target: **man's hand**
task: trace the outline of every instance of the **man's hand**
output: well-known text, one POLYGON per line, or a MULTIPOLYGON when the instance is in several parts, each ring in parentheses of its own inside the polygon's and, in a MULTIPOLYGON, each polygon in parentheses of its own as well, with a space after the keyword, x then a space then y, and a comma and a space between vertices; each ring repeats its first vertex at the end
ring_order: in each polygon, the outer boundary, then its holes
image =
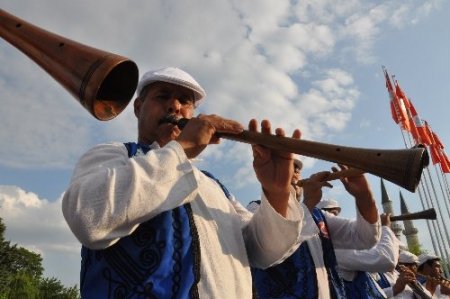
POLYGON ((197 117, 191 118, 187 124, 177 137, 176 140, 183 148, 188 158, 194 158, 200 154, 209 144, 217 144, 220 142, 220 138, 215 135, 216 132, 231 133, 237 134, 243 132, 243 126, 235 121, 226 119, 216 115, 200 115, 197 117))
MULTIPOLYGON (((368 222, 372 224, 376 223, 379 217, 378 212, 374 198, 369 184, 363 173, 361 175, 349 177, 343 177, 340 179, 343 184, 345 188, 350 194, 354 196, 357 207, 362 217, 368 222)), ((349 168, 344 165, 339 165, 340 170, 345 170, 349 168)), ((339 168, 332 167, 333 172, 337 172, 339 168)))
MULTIPOLYGON (((294 170, 293 159, 293 154, 268 148, 262 145, 252 145, 253 155, 254 158, 253 165, 256 175, 262 187, 264 193, 270 203, 277 212, 286 217, 286 214, 291 187, 290 185, 294 170)), ((271 123, 267 120, 263 120, 261 123, 261 133, 271 135, 271 123)), ((257 120, 253 119, 249 123, 249 131, 254 132, 258 132, 257 120)), ((284 129, 278 128, 274 131, 276 136, 285 137, 284 129)), ((295 130, 292 135, 292 138, 300 139, 301 135, 300 130, 295 130)))
POLYGON ((394 296, 400 293, 404 290, 406 285, 409 283, 413 283, 417 280, 413 272, 407 268, 403 266, 399 272, 399 276, 398 278, 393 286, 393 292, 394 296))
POLYGON ((391 228, 391 221, 390 219, 391 213, 384 213, 380 215, 380 218, 382 226, 386 226, 390 228, 391 228))
POLYGON ((303 203, 307 206, 310 211, 318 204, 322 197, 322 188, 327 187, 332 188, 333 186, 326 180, 330 173, 330 172, 326 171, 322 171, 324 172, 319 172, 310 176, 311 177, 303 181, 302 185, 303 187, 303 194, 304 198, 303 203))

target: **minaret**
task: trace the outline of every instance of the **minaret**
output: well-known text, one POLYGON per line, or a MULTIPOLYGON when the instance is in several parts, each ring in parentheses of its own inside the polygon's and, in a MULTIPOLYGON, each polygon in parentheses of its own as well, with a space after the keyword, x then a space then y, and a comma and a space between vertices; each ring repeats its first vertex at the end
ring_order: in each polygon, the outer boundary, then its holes
MULTIPOLYGON (((384 184, 383 179, 381 179, 381 188, 382 202, 383 212, 385 213, 389 213, 394 216, 392 205, 392 201, 390 200, 385 187, 384 184)), ((391 224, 391 228, 395 235, 399 241, 401 238, 401 233, 403 229, 400 223, 396 222, 392 222, 391 224)))
MULTIPOLYGON (((403 220, 403 221, 405 228, 403 231, 404 236, 405 235, 407 242, 408 247, 411 251, 414 248, 419 248, 420 244, 418 238, 418 229, 414 227, 413 222, 412 220, 403 220)), ((402 195, 401 190, 400 192, 401 214, 409 214, 409 212, 404 199, 402 195)))

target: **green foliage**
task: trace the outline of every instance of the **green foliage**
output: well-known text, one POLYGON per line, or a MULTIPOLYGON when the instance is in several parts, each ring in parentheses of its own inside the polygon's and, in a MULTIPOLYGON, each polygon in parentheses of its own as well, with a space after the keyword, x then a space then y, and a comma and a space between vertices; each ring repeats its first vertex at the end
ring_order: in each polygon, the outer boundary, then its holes
POLYGON ((23 272, 19 272, 14 275, 10 281, 9 285, 7 298, 10 299, 22 298, 25 299, 36 299, 38 292, 36 285, 36 279, 27 273, 23 272))
POLYGON ((417 243, 416 244, 412 244, 412 245, 408 247, 409 251, 415 255, 418 256, 423 253, 424 253, 424 251, 421 246, 421 244, 417 243))
POLYGON ((42 257, 38 254, 16 245, 11 245, 9 241, 5 241, 4 234, 6 228, 0 217, 0 299, 29 299, 76 299, 80 298, 77 285, 67 288, 56 278, 43 278, 42 276, 44 269, 42 266, 42 257))
POLYGON ((42 277, 43 270, 42 263, 42 259, 40 255, 21 247, 17 247, 17 245, 12 245, 9 250, 9 256, 10 260, 8 261, 10 270, 15 273, 23 272, 28 274, 33 277, 38 278, 42 277))
POLYGON ((40 281, 39 288, 39 298, 46 299, 74 299, 79 298, 78 294, 78 290, 76 286, 69 288, 64 287, 58 279, 54 278, 45 278, 40 281))

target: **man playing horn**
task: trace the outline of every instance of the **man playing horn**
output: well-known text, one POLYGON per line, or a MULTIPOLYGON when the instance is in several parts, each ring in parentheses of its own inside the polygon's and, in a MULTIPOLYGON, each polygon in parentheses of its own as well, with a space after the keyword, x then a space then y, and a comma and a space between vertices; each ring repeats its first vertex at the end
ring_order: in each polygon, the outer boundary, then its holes
MULTIPOLYGON (((261 208, 254 215, 245 210, 211 174, 201 171, 192 164, 191 159, 197 157, 208 145, 219 143, 216 132, 239 133, 244 129, 239 123, 214 115, 201 115, 194 117, 195 108, 205 96, 205 91, 191 75, 177 68, 165 68, 144 74, 137 89, 138 96, 134 102, 134 112, 138 121, 138 143, 118 143, 98 145, 84 154, 76 166, 72 179, 63 199, 63 213, 72 231, 82 244, 81 297, 89 298, 252 298, 252 288, 250 267, 265 268, 281 261, 294 250, 300 235, 303 212, 290 188, 293 166, 292 154, 273 150, 257 145, 252 145, 254 171, 261 184, 262 198, 261 208), (173 124, 162 121, 169 116, 191 119, 183 130, 173 124)), ((271 134, 271 122, 263 121, 261 127, 262 134, 271 134)), ((250 120, 249 130, 255 132, 258 126, 256 120, 250 120)), ((300 131, 295 129, 292 138, 300 139, 300 131)), ((279 136, 286 135, 281 128, 274 132, 279 136)))
POLYGON ((339 204, 336 200, 330 199, 326 200, 322 200, 317 204, 317 208, 330 213, 336 216, 337 216, 340 214, 341 210, 341 208, 339 204))
POLYGON ((443 272, 442 267, 440 261, 442 260, 437 256, 432 254, 424 253, 418 256, 418 272, 421 277, 426 280, 422 283, 428 291, 433 295, 433 298, 450 298, 450 281, 444 278, 443 277, 443 272))
POLYGON ((406 250, 400 250, 397 266, 394 270, 382 273, 376 273, 378 277, 377 283, 382 287, 388 298, 403 299, 428 299, 432 298, 431 294, 418 282, 416 277, 417 271, 418 257, 412 253, 406 250))
POLYGON ((354 248, 361 249, 373 247, 379 239, 380 227, 377 210, 369 184, 364 175, 360 174, 350 178, 340 178, 346 189, 355 199, 357 210, 357 219, 347 219, 320 210, 316 206, 322 197, 322 188, 332 186, 325 180, 331 172, 320 172, 313 175, 308 179, 303 180, 303 200, 300 204, 305 211, 305 223, 301 232, 299 248, 288 258, 282 263, 263 270, 259 269, 253 269, 254 284, 259 298, 318 298, 322 299, 335 298, 351 298, 346 295, 342 280, 338 274, 334 248, 354 248))
POLYGON ((347 295, 351 298, 381 299, 387 297, 383 290, 376 282, 371 273, 386 272, 394 270, 398 260, 399 252, 399 242, 395 235, 391 229, 390 214, 381 214, 380 218, 382 226, 381 237, 378 243, 373 248, 362 250, 340 249, 335 249, 339 272, 344 281, 347 295))

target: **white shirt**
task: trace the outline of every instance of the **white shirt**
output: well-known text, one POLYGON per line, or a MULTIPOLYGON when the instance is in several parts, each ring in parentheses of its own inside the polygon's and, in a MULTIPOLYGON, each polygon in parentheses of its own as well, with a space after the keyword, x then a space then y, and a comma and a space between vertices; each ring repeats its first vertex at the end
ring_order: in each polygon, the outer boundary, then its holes
POLYGON ((352 281, 355 275, 356 271, 373 272, 385 272, 392 271, 395 267, 398 261, 399 249, 398 240, 390 228, 386 226, 382 226, 381 237, 378 243, 368 250, 350 250, 336 249, 335 252, 340 271, 344 279, 348 281, 352 281))
MULTIPOLYGON (((388 298, 401 299, 417 299, 419 298, 415 297, 414 292, 410 286, 406 285, 403 291, 399 293, 394 296, 393 291, 393 287, 395 284, 399 276, 399 273, 395 270, 383 273, 388 281, 390 285, 391 286, 383 289, 383 290, 388 298)), ((378 280, 379 276, 378 273, 374 273, 372 274, 375 280, 378 280)), ((431 297, 431 295, 423 286, 423 291, 431 297)))
MULTIPOLYGON (((441 293, 441 287, 442 286, 438 285, 437 286, 433 295, 432 294, 432 299, 446 299, 450 298, 450 296, 446 295, 441 293)), ((425 284, 422 284, 424 288, 425 288, 425 284)), ((429 292, 428 289, 427 291, 429 292)))
POLYGON ((98 145, 86 153, 77 164, 69 187, 64 195, 62 209, 67 222, 73 233, 84 246, 93 249, 104 249, 114 244, 122 237, 129 235, 142 223, 161 213, 175 208, 187 203, 191 204, 195 224, 199 235, 201 255, 199 293, 201 298, 252 298, 252 287, 250 266, 264 268, 279 263, 291 254, 298 244, 303 217, 303 212, 295 198, 291 196, 286 219, 277 213, 263 195, 261 207, 253 216, 235 200, 229 200, 215 181, 206 176, 189 161, 182 148, 175 140, 160 148, 153 144, 154 149, 145 154, 139 153, 130 159, 124 145, 120 143, 98 145))
MULTIPOLYGON (((368 250, 351 250, 339 249, 335 250, 337 260, 340 274, 343 279, 347 281, 353 281, 357 271, 370 272, 368 273, 377 272, 385 272, 392 271, 395 267, 397 263, 399 254, 399 245, 398 240, 390 228, 386 226, 382 226, 381 237, 378 243, 368 250)), ((379 291, 384 294, 383 290, 379 287, 379 291)), ((378 284, 374 284, 378 287, 378 284)))
MULTIPOLYGON (((360 214, 358 210, 356 219, 350 219, 339 217, 327 212, 323 212, 327 221, 329 232, 335 251, 340 248, 355 249, 365 249, 370 248, 376 244, 380 235, 380 221, 373 224, 368 223, 360 214)), ((307 208, 304 205, 305 213, 305 223, 302 229, 301 236, 301 242, 306 241, 310 250, 316 269, 316 273, 318 284, 319 299, 326 299, 330 298, 328 278, 323 258, 323 252, 319 234, 319 230, 307 208)))

